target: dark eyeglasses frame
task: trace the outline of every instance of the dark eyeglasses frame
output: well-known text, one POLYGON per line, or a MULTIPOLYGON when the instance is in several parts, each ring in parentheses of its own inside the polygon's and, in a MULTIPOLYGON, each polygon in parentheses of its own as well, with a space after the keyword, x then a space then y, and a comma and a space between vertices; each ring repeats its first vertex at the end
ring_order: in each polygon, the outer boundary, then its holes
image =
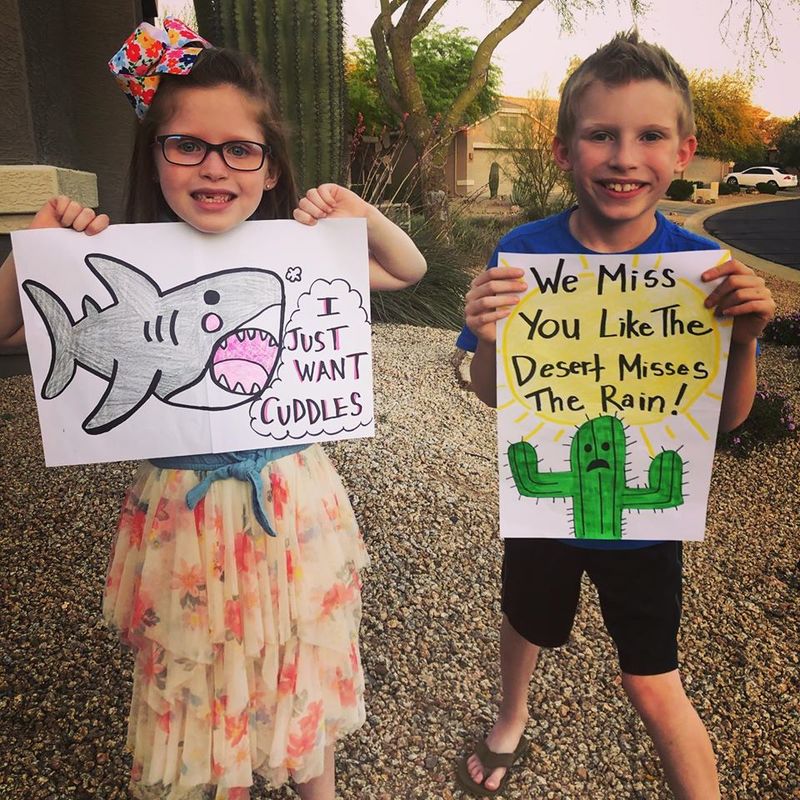
POLYGON ((164 158, 168 163, 178 166, 199 166, 211 152, 217 152, 228 167, 237 171, 257 171, 261 169, 267 156, 271 154, 271 146, 247 140, 233 140, 217 144, 210 143, 198 137, 179 134, 168 134, 155 136, 155 143, 159 144, 164 158), (166 152, 166 142, 170 139, 187 139, 195 141, 205 146, 206 150, 201 159, 195 163, 187 164, 170 160, 166 152), (254 145, 261 149, 262 156, 258 167, 244 168, 230 164, 226 158, 224 148, 229 145, 239 143, 254 145))

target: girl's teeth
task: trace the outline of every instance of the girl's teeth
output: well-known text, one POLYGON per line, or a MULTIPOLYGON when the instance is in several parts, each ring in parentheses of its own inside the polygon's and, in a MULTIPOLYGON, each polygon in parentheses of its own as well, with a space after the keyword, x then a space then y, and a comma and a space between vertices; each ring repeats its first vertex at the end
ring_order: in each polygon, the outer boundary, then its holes
POLYGON ((231 196, 226 194, 220 195, 217 194, 213 195, 198 193, 195 196, 197 199, 203 202, 218 203, 223 203, 228 202, 231 198, 231 196))

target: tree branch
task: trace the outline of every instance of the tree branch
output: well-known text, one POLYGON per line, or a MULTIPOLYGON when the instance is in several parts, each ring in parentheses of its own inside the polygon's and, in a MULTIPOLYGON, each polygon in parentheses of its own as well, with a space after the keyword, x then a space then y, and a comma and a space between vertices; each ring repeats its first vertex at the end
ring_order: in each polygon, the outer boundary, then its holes
POLYGON ((452 127, 458 124, 464 112, 486 83, 492 55, 498 44, 520 26, 535 9, 541 4, 544 0, 522 0, 514 11, 485 37, 478 47, 473 60, 469 79, 466 86, 458 96, 445 117, 444 122, 447 127, 452 127))
POLYGON ((416 35, 425 29, 431 22, 435 16, 448 0, 435 0, 428 10, 426 11, 418 21, 418 23, 415 29, 414 35, 416 35))
POLYGON ((371 27, 371 34, 376 54, 376 74, 380 92, 390 109, 397 115, 402 118, 404 111, 401 99, 392 82, 391 77, 393 70, 393 66, 387 46, 387 42, 393 29, 391 20, 392 8, 404 0, 381 0, 381 12, 371 27))

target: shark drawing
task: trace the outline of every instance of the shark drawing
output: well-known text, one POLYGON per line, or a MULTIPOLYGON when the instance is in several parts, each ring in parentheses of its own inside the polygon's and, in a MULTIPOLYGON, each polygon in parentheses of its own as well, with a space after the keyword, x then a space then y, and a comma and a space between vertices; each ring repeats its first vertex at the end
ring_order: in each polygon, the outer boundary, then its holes
POLYGON ((109 382, 99 402, 81 425, 89 435, 109 431, 131 416, 151 395, 168 404, 201 409, 231 408, 250 401, 270 386, 282 348, 285 301, 283 283, 274 272, 245 267, 211 273, 163 292, 149 276, 132 265, 110 256, 96 253, 85 256, 87 266, 105 286, 113 301, 104 308, 88 294, 83 300, 83 317, 76 322, 60 298, 44 285, 29 279, 21 285, 43 319, 51 341, 51 364, 41 392, 44 399, 56 398, 71 383, 78 365, 109 382))

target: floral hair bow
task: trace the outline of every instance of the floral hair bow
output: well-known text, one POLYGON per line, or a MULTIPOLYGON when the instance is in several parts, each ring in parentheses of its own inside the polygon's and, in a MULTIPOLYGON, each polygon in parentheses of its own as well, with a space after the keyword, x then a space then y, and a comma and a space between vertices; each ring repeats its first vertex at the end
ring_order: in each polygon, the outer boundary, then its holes
POLYGON ((144 118, 154 96, 162 74, 185 75, 190 72, 203 49, 212 45, 175 17, 165 17, 163 30, 144 22, 130 35, 121 48, 108 63, 109 68, 115 75, 118 84, 128 97, 139 119, 144 118))

